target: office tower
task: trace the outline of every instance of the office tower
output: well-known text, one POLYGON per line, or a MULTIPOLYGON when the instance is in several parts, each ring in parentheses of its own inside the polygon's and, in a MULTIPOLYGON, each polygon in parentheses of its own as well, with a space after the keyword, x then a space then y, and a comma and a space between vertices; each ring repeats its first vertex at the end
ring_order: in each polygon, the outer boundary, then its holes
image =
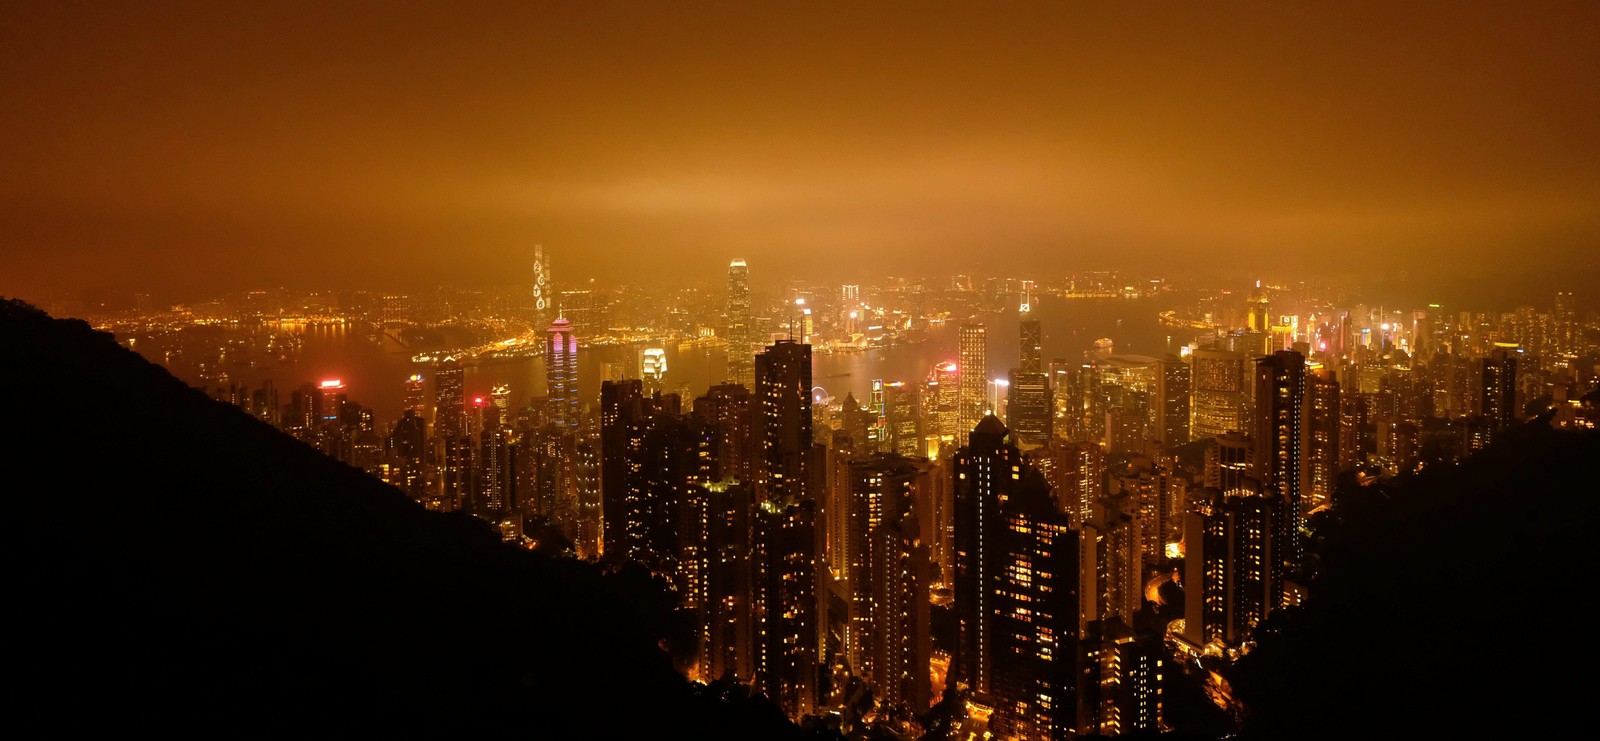
POLYGON ((748 267, 743 259, 735 259, 730 263, 728 280, 726 346, 727 368, 726 377, 728 381, 753 388, 755 384, 752 345, 754 340, 749 289, 748 267))
POLYGON ((1033 317, 1032 312, 1025 309, 1021 314, 1020 329, 1020 356, 1018 370, 1023 373, 1040 373, 1044 372, 1042 360, 1042 335, 1041 322, 1033 317))
POLYGON ((556 295, 551 279, 549 265, 541 245, 536 245, 534 259, 533 313, 532 320, 534 328, 549 324, 551 314, 556 311, 555 300, 556 295))
POLYGON ((1521 349, 1513 343, 1496 343, 1488 357, 1481 359, 1480 406, 1482 415, 1488 420, 1491 438, 1520 417, 1517 402, 1518 357, 1521 349))
POLYGON ((903 382, 886 383, 883 388, 887 435, 888 451, 903 456, 926 456, 927 452, 923 440, 923 430, 921 409, 916 389, 903 382))
POLYGON ((885 385, 883 379, 873 379, 867 409, 871 416, 868 432, 868 445, 871 450, 879 452, 888 452, 889 445, 885 393, 885 385))
POLYGON ((578 396, 577 340, 571 324, 564 316, 558 316, 548 329, 545 356, 549 419, 553 423, 566 429, 575 429, 579 423, 578 396))
POLYGON ((1156 400, 1158 421, 1155 429, 1162 449, 1166 450, 1190 442, 1192 382, 1191 367, 1179 357, 1168 354, 1160 360, 1157 378, 1156 400))
POLYGON ((717 480, 731 480, 749 483, 753 487, 760 469, 761 451, 759 441, 753 434, 753 403, 750 388, 732 383, 712 386, 705 395, 695 400, 692 413, 714 427, 718 436, 716 458, 718 465, 717 480))
POLYGON ((986 327, 982 324, 963 323, 958 329, 958 342, 959 366, 956 427, 952 432, 957 439, 969 433, 984 416, 992 411, 987 406, 987 382, 986 327))
POLYGON ((1031 446, 1044 446, 1052 436, 1053 408, 1049 375, 1043 369, 1040 321, 1031 318, 1031 312, 1024 310, 1020 324, 1020 349, 1019 366, 1010 373, 1008 402, 1005 408, 1007 425, 1021 442, 1031 446))
POLYGON ((935 365, 930 372, 924 406, 924 411, 930 424, 926 434, 938 436, 941 442, 952 443, 965 438, 966 432, 958 432, 959 388, 960 373, 958 363, 947 361, 935 365))
POLYGON ((1275 494, 1238 493, 1227 497, 1212 489, 1187 517, 1186 525, 1185 628, 1182 636, 1196 647, 1216 643, 1235 648, 1248 640, 1254 627, 1281 604, 1285 575, 1277 552, 1277 535, 1281 533, 1282 499, 1275 494))
POLYGON ((1057 738, 1075 728, 1076 647, 1079 636, 1080 542, 1068 515, 1058 510, 1043 474, 1024 463, 1005 426, 990 414, 977 425, 955 459, 955 609, 960 625, 960 643, 952 672, 995 710, 990 726, 1002 737, 1057 738))
POLYGON ((1261 484, 1265 493, 1279 498, 1283 503, 1281 523, 1283 534, 1277 553, 1281 559, 1285 573, 1294 573, 1303 556, 1299 535, 1303 520, 1304 417, 1306 401, 1306 377, 1304 356, 1292 350, 1281 350, 1256 360, 1255 417, 1251 473, 1261 484))
POLYGON ((1246 413, 1250 392, 1245 386, 1251 376, 1250 366, 1244 353, 1230 350, 1196 349, 1191 355, 1193 366, 1193 423, 1191 429, 1191 439, 1201 439, 1217 436, 1232 431, 1245 432, 1247 422, 1246 413))
POLYGON ((420 374, 413 374, 404 382, 404 410, 414 412, 417 417, 426 420, 428 411, 428 405, 424 377, 420 374))
POLYGON ((1336 487, 1339 473, 1341 412, 1340 388, 1334 370, 1320 366, 1308 367, 1306 390, 1306 410, 1303 424, 1305 439, 1303 446, 1305 483, 1301 486, 1304 495, 1302 517, 1308 516, 1312 510, 1329 503, 1336 487))
POLYGON ((808 499, 808 472, 812 441, 812 375, 810 346, 787 340, 778 340, 755 357, 757 422, 762 443, 763 468, 761 476, 767 500, 784 503, 808 499))
POLYGON ((318 386, 315 398, 315 416, 318 424, 330 422, 340 422, 348 397, 345 385, 340 379, 322 380, 318 386))
POLYGON ((510 406, 510 387, 504 384, 498 384, 491 388, 490 398, 490 404, 487 411, 491 418, 488 423, 491 428, 504 428, 508 429, 512 426, 513 418, 510 406))
POLYGON ((665 377, 667 370, 667 363, 665 359, 665 349, 658 347, 647 347, 642 350, 641 363, 641 378, 644 384, 643 391, 647 396, 652 396, 662 392, 665 388, 665 377))
POLYGON ((435 365, 434 377, 435 387, 434 434, 440 438, 458 437, 466 434, 464 379, 464 370, 460 362, 452 357, 446 357, 435 365))

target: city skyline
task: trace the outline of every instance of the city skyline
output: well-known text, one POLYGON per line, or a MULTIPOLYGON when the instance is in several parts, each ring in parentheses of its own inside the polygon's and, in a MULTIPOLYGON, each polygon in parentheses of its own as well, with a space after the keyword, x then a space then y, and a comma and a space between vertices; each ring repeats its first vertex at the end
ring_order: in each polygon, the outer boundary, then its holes
POLYGON ((26 297, 45 291, 304 286, 306 263, 335 284, 487 283, 526 265, 533 244, 561 245, 565 277, 692 276, 741 256, 776 276, 821 269, 882 273, 920 262, 958 273, 989 265, 1017 268, 1043 257, 1069 266, 1236 271, 1264 261, 1275 268, 1440 283, 1514 276, 1547 292, 1560 275, 1593 275, 1600 187, 1600 99, 1585 82, 1600 74, 1599 11, 1589 3, 1347 4, 1285 9, 1263 4, 1112 8, 1083 3, 1024 4, 1001 10, 883 4, 795 9, 478 4, 473 10, 294 4, 94 7, 16 3, 3 10, 0 72, 15 104, 5 109, 3 252, 10 264, 0 291, 26 297))
POLYGON ((17 476, 20 721, 66 735, 162 728, 230 735, 336 732, 378 735, 1052 741, 1127 736, 1231 739, 1560 735, 1587 685, 1567 681, 1574 650, 1538 637, 1582 635, 1581 610, 1527 611, 1567 593, 1600 519, 1593 467, 1600 448, 1600 6, 1592 2, 1104 4, 1087 2, 802 4, 236 2, 80 4, 21 1, 0 8, 0 369, 16 421, 2 463, 17 476), (1536 641, 1492 639, 1521 624, 1536 641))

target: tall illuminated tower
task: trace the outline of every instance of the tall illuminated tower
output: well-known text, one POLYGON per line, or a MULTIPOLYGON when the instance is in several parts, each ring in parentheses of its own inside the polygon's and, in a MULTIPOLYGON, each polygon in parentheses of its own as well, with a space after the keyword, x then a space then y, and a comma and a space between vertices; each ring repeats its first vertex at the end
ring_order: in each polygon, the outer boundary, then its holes
POLYGON ((544 326, 555 303, 555 294, 551 280, 548 262, 541 245, 536 245, 534 258, 533 317, 534 327, 544 326))
POLYGON ((1248 360, 1244 353, 1228 350, 1197 349, 1192 354, 1192 416, 1191 439, 1203 439, 1245 429, 1244 412, 1248 405, 1249 392, 1245 385, 1248 374, 1248 360))
POLYGON ((959 363, 957 427, 954 433, 959 439, 969 433, 986 414, 987 379, 986 328, 982 323, 961 324, 958 330, 958 343, 959 363))
POLYGON ((812 375, 810 346, 787 340, 779 340, 755 357, 757 418, 756 431, 761 437, 765 471, 761 474, 768 500, 784 502, 808 499, 810 449, 812 444, 812 375))
POLYGON ((435 366, 435 385, 434 434, 441 438, 461 437, 466 433, 464 381, 464 370, 460 362, 452 357, 446 357, 435 366))
MULTIPOLYGON (((1019 366, 1011 372, 1006 418, 1010 428, 1020 440, 1035 445, 1045 445, 1052 435, 1053 405, 1048 375, 1044 372, 1042 360, 1042 332, 1039 320, 1034 319, 1025 293, 1020 313, 1020 349, 1019 366)), ((1031 280, 1024 284, 1031 288, 1031 280)))
POLYGON ((1291 350, 1281 350, 1256 360, 1256 394, 1251 474, 1260 482, 1265 494, 1281 501, 1282 537, 1278 551, 1286 573, 1292 573, 1301 558, 1300 530, 1303 510, 1304 420, 1307 381, 1304 355, 1291 350))
POLYGON ((752 333, 748 270, 746 262, 742 259, 735 259, 730 263, 728 281, 726 346, 727 360, 727 376, 729 381, 750 387, 754 387, 754 372, 753 355, 751 351, 752 333))
POLYGON ((751 553, 756 565, 754 612, 761 627, 756 654, 756 686, 794 718, 813 712, 818 698, 818 661, 824 636, 819 583, 825 566, 818 550, 818 508, 811 487, 812 433, 812 377, 810 345, 780 339, 754 358, 756 386, 756 431, 761 440, 761 483, 766 495, 756 510, 751 553))
POLYGON ((558 317, 548 329, 545 358, 550 420, 559 426, 575 430, 578 424, 578 390, 577 341, 570 322, 563 317, 558 317))
POLYGON ((425 381, 421 374, 413 374, 404 382, 404 410, 413 412, 418 418, 426 419, 427 413, 427 403, 425 381))

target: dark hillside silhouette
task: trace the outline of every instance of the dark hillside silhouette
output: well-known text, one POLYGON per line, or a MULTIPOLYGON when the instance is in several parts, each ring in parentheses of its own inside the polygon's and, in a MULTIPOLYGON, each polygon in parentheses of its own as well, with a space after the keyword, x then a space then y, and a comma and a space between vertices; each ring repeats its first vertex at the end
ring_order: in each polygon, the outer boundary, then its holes
POLYGON ((15 726, 61 735, 155 731, 164 735, 293 736, 308 734, 553 738, 793 738, 802 734, 765 700, 724 700, 699 691, 673 671, 666 651, 674 630, 669 605, 650 580, 505 546, 489 527, 468 516, 432 513, 358 470, 333 461, 230 406, 209 399, 80 321, 54 320, 17 301, 0 305, 0 386, 6 395, 3 454, 8 528, 6 671, 15 726))
POLYGON ((1265 624, 1259 648, 1235 667, 1235 695, 1250 707, 1244 735, 1254 738, 1327 737, 1331 738, 1562 737, 1578 722, 1575 712, 1590 705, 1595 686, 1587 641, 1593 627, 1593 557, 1600 517, 1600 432, 1559 432, 1535 421, 1506 431, 1492 446, 1455 467, 1434 468, 1412 479, 1339 490, 1336 508, 1315 523, 1320 570, 1304 608, 1274 613, 1265 624))

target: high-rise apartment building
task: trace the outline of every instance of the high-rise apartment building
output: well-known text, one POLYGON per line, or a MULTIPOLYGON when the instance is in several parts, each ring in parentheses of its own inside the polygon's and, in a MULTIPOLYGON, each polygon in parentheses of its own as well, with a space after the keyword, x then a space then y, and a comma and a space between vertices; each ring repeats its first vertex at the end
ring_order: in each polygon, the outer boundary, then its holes
POLYGON ((755 357, 757 432, 762 442, 763 469, 761 474, 763 490, 768 500, 785 503, 809 499, 809 461, 812 454, 812 375, 810 346, 790 340, 779 340, 755 357))
POLYGON ((1282 350, 1256 360, 1256 383, 1253 446, 1251 474, 1261 485, 1265 494, 1277 497, 1282 503, 1282 538, 1277 552, 1286 573, 1293 573, 1302 557, 1299 533, 1303 522, 1304 444, 1304 422, 1307 380, 1304 355, 1291 350, 1282 350))

